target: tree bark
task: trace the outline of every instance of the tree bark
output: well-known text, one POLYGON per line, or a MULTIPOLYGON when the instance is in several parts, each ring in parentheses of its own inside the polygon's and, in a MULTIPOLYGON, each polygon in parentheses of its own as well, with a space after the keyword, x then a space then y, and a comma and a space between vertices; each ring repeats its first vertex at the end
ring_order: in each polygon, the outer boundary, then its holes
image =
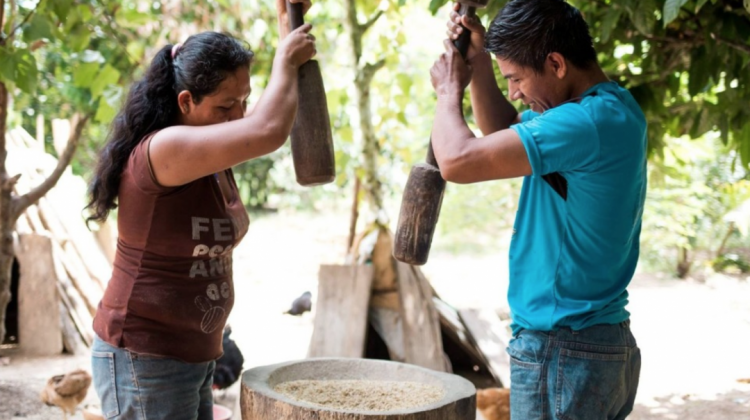
POLYGON ((377 71, 385 65, 385 61, 381 60, 375 63, 362 63, 362 39, 365 33, 377 20, 383 13, 379 11, 363 24, 357 19, 357 8, 355 0, 346 0, 346 12, 345 27, 351 42, 351 57, 355 74, 355 101, 357 105, 358 115, 362 139, 363 154, 362 165, 365 174, 362 183, 372 210, 376 216, 384 210, 383 195, 383 185, 378 175, 377 159, 382 152, 372 124, 372 117, 370 97, 370 86, 373 78, 377 71))
POLYGON ((351 214, 350 221, 349 236, 347 244, 347 253, 351 252, 352 246, 354 242, 356 234, 356 225, 358 220, 359 214, 359 196, 361 184, 360 177, 355 175, 355 181, 351 214))
MULTIPOLYGON (((6 146, 6 126, 8 111, 8 92, 5 84, 0 81, 0 345, 5 340, 5 317, 7 306, 11 298, 10 290, 12 271, 12 265, 14 257, 12 232, 13 227, 12 218, 12 192, 14 181, 8 175, 5 164, 7 155, 6 146)), ((0 1, 0 8, 4 5, 0 1)))

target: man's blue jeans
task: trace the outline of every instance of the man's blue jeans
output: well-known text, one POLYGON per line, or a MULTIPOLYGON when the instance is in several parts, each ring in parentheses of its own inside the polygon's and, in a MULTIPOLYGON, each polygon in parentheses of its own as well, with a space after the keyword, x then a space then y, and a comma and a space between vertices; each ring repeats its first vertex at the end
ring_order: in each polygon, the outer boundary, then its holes
POLYGON ((215 361, 192 364, 173 359, 156 357, 133 353, 125 349, 114 347, 96 337, 92 349, 92 361, 93 383, 102 405, 102 412, 107 419, 138 420, 213 420, 212 384, 215 361))
POLYGON ((509 342, 508 350, 511 360, 511 420, 622 420, 632 411, 639 380, 641 361, 640 352, 627 321, 616 325, 596 325, 576 332, 566 327, 555 331, 540 331, 522 330, 509 342))

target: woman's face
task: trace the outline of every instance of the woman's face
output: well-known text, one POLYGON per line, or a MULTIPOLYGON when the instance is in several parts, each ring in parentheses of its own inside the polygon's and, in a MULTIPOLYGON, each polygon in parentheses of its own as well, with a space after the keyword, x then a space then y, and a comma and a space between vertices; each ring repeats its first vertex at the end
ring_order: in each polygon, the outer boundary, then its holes
POLYGON ((214 92, 203 97, 198 104, 193 103, 192 96, 188 91, 181 92, 178 96, 178 102, 181 110, 180 123, 184 125, 197 126, 211 125, 240 119, 244 116, 247 106, 247 100, 251 91, 249 73, 249 67, 241 67, 222 81, 214 92))

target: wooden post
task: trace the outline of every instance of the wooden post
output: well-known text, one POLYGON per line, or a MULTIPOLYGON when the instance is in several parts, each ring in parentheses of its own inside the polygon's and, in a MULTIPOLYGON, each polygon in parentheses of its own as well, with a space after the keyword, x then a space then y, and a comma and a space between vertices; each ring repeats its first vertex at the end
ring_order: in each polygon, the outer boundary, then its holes
POLYGON ((308 353, 308 357, 363 357, 364 352, 368 305, 373 275, 373 266, 353 265, 321 265, 319 275, 319 288, 314 310, 315 314, 314 328, 308 353))
POLYGON ((52 242, 49 236, 36 234, 24 234, 19 237, 19 248, 16 254, 20 268, 20 278, 18 294, 19 339, 20 347, 24 353, 36 355, 52 355, 61 353, 63 348, 60 312, 60 303, 56 287, 56 278, 53 257, 52 242))
POLYGON ((399 290, 401 298, 404 341, 404 354, 406 362, 439 371, 446 371, 446 364, 443 352, 442 339, 440 328, 439 316, 432 300, 433 292, 427 281, 415 267, 398 261, 397 267, 399 290))

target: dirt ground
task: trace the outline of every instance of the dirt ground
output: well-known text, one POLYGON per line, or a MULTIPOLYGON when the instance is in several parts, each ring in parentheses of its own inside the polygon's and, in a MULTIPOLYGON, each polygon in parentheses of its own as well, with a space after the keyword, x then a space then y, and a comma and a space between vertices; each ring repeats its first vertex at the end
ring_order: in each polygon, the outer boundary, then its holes
MULTIPOLYGON (((652 275, 638 274, 629 290, 632 327, 644 355, 641 380, 636 407, 629 420, 750 420, 750 384, 737 382, 750 376, 750 280, 715 276, 702 281, 679 281, 652 275)), ((345 212, 332 212, 313 217, 305 214, 282 214, 262 217, 252 222, 247 238, 235 253, 236 304, 230 319, 233 335, 245 356, 245 368, 304 358, 312 331, 313 313, 297 317, 282 314, 295 298, 307 290, 316 295, 318 266, 322 263, 342 263, 348 226, 345 212)), ((455 307, 506 308, 507 258, 500 243, 497 252, 468 256, 434 252, 423 269, 442 298, 455 307)), ((50 376, 77 368, 89 368, 89 357, 28 358, 5 352, 11 361, 6 367, 0 362, 0 420, 13 419, 37 420, 62 419, 62 412, 39 403, 38 394, 50 376)), ((237 399, 239 383, 217 397, 218 402, 235 410, 234 420, 240 419, 237 399)), ((83 405, 98 403, 93 389, 83 405)), ((83 419, 79 410, 72 419, 83 419)))

